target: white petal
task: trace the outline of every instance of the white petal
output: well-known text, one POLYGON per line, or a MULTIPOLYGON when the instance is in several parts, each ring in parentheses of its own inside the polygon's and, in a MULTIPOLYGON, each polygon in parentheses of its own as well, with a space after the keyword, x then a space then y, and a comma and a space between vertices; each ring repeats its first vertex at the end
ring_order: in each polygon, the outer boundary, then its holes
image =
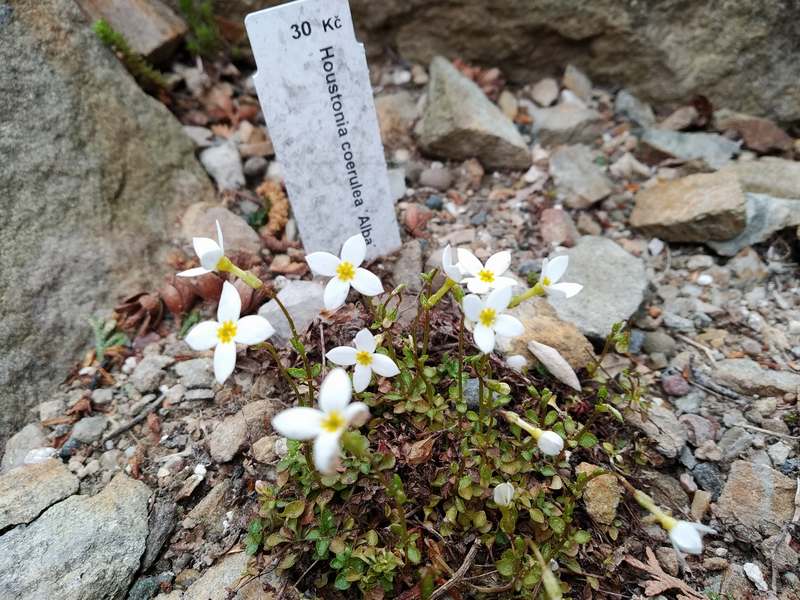
POLYGON ((442 266, 445 273, 448 277, 457 283, 461 281, 463 277, 463 273, 458 261, 453 261, 453 252, 451 247, 449 244, 443 249, 442 260, 442 266))
POLYGON ((563 255, 550 259, 545 265, 543 262, 543 268, 542 275, 550 279, 551 284, 557 282, 563 275, 568 267, 569 259, 568 255, 563 255))
POLYGON ((224 253, 217 242, 209 238, 193 238, 193 246, 202 266, 210 271, 215 269, 218 262, 224 253))
POLYGON ((362 350, 371 353, 375 352, 376 346, 376 341, 374 335, 366 328, 364 328, 358 332, 355 337, 355 345, 358 350, 362 350))
POLYGON ((498 485, 494 488, 493 495, 493 499, 498 506, 509 506, 513 500, 515 490, 513 484, 506 482, 498 485))
POLYGON ((494 254, 486 261, 486 269, 492 272, 497 278, 508 270, 511 262, 511 252, 506 250, 494 254))
POLYGON ((506 364, 512 369, 516 371, 521 372, 528 366, 528 361, 524 356, 519 354, 515 354, 507 357, 506 364))
POLYGON ((236 346, 233 341, 228 343, 221 343, 217 344, 214 354, 214 371, 215 377, 218 383, 223 384, 233 371, 235 366, 236 358, 236 346))
POLYGON ((558 283, 548 286, 547 291, 555 291, 562 294, 568 298, 572 297, 578 294, 584 287, 580 284, 563 282, 565 283, 558 283))
POLYGON ((217 320, 221 323, 228 321, 237 322, 239 318, 241 310, 241 298, 237 289, 230 282, 224 281, 217 311, 217 320))
POLYGON ((215 220, 218 239, 218 244, 223 253, 224 253, 224 244, 222 230, 218 220, 215 220))
POLYGON ((369 366, 365 366, 360 364, 356 364, 353 377, 353 387, 356 392, 362 392, 369 386, 372 376, 372 370, 369 366))
POLYGON ((489 284, 476 277, 471 277, 464 280, 470 292, 477 294, 484 294, 490 291, 491 287, 489 284))
POLYGON ((464 313, 467 319, 474 322, 478 321, 480 313, 484 307, 482 300, 476 294, 469 294, 463 298, 463 307, 464 313))
POLYGON ((509 287, 501 287, 493 290, 486 299, 486 307, 493 309, 498 312, 502 312, 507 308, 512 296, 512 289, 509 287))
POLYGON ((680 550, 688 554, 702 554, 703 548, 702 536, 696 527, 696 524, 685 521, 678 521, 676 525, 670 530, 669 534, 671 542, 680 550))
POLYGON ((493 283, 493 287, 495 288, 512 287, 519 284, 516 280, 510 277, 497 277, 493 283))
POLYGON ((366 242, 362 234, 356 234, 345 241, 342 247, 341 254, 341 260, 349 262, 354 266, 357 267, 361 265, 366 255, 366 242))
POLYGON ((294 407, 283 411, 277 414, 272 420, 272 427, 281 435, 290 439, 297 440, 308 440, 317 436, 321 430, 321 422, 324 416, 322 412, 314 408, 304 407, 294 407))
POLYGON ((202 351, 207 350, 215 346, 218 342, 217 331, 220 325, 215 321, 205 321, 194 326, 188 333, 185 338, 186 343, 195 351, 202 351))
POLYGON ((391 377, 396 376, 400 372, 398 367, 390 357, 379 353, 374 353, 372 356, 373 361, 371 367, 374 372, 383 377, 391 377))
POLYGON ((203 275, 212 272, 202 267, 196 267, 191 269, 190 269, 177 273, 177 276, 182 277, 194 277, 203 275))
POLYGON ((323 432, 315 439, 313 450, 313 458, 316 469, 323 474, 331 474, 335 473, 339 460, 340 448, 339 441, 342 430, 333 433, 323 432))
POLYGON ((273 335, 275 330, 268 320, 258 315, 249 315, 240 319, 237 324, 237 331, 233 341, 243 344, 249 345, 261 343, 273 335))
POLYGON ((505 314, 497 315, 493 328, 497 334, 510 338, 520 336, 524 331, 524 326, 518 319, 510 315, 505 314))
POLYGON ((473 276, 477 276, 479 272, 483 269, 483 266, 479 259, 469 250, 462 248, 458 248, 457 252, 459 264, 465 272, 473 276))
POLYGON ((556 433, 552 431, 543 431, 537 442, 538 447, 543 454, 550 456, 557 456, 563 449, 564 443, 562 438, 556 433))
POLYGON ((350 284, 341 280, 337 277, 333 277, 326 286, 324 292, 324 303, 326 310, 335 310, 342 306, 345 302, 350 288, 350 284))
POLYGON ((350 366, 356 364, 356 349, 349 346, 340 346, 332 349, 326 353, 326 357, 335 364, 343 366, 350 366))
POLYGON ((321 385, 319 395, 319 404, 321 409, 326 413, 336 410, 343 411, 350 401, 352 392, 350 380, 344 369, 340 368, 335 368, 326 376, 321 385))
POLYGON ((495 344, 495 335, 492 329, 481 324, 476 324, 473 333, 474 340, 477 347, 483 352, 488 354, 493 351, 495 344))
POLYGON ((334 255, 327 252, 314 252, 306 256, 306 261, 310 268, 315 274, 319 275, 332 277, 336 275, 336 269, 340 263, 340 259, 334 255))
POLYGON ((528 344, 528 349, 547 369, 555 378, 576 390, 581 392, 581 385, 579 380, 572 367, 555 348, 540 343, 532 339, 528 344))
POLYGON ((379 278, 368 270, 362 268, 358 268, 352 281, 352 285, 357 291, 366 296, 375 296, 381 294, 384 290, 379 278))
POLYGON ((347 406, 344 412, 349 426, 356 428, 360 427, 366 423, 370 418, 370 412, 368 406, 362 402, 353 402, 347 406))

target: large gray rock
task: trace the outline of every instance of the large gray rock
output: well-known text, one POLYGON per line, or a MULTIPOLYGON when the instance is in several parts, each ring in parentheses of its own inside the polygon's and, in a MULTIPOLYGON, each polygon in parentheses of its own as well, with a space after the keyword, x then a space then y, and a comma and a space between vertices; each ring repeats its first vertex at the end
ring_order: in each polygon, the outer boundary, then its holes
POLYGON ((148 527, 148 501, 151 490, 144 484, 121 474, 114 478, 104 490, 94 497, 72 496, 50 508, 30 525, 16 527, 0 538, 0 597, 18 600, 40 600, 46 598, 58 598, 62 600, 93 600, 101 598, 112 600, 124 597, 144 551, 148 527))
POLYGON ((488 168, 526 169, 531 163, 531 153, 515 126, 503 112, 489 100, 476 84, 458 71, 447 59, 437 56, 431 63, 427 103, 421 119, 415 131, 422 150, 435 156, 458 160, 477 158, 488 168))
POLYGON ((718 169, 729 163, 733 156, 739 152, 740 144, 718 134, 706 133, 687 133, 662 129, 650 129, 645 131, 642 137, 642 145, 648 147, 658 155, 686 160, 700 159, 713 169, 718 169))
POLYGON ((768 240, 772 234, 780 230, 800 225, 800 200, 776 198, 762 194, 745 193, 747 204, 747 221, 745 229, 735 238, 724 241, 707 241, 706 244, 719 254, 725 256, 734 256, 745 247, 768 240))
POLYGON ((572 104, 565 103, 551 107, 530 109, 531 116, 534 120, 532 130, 537 142, 549 146, 553 146, 561 144, 594 143, 603 130, 605 123, 601 115, 597 111, 572 104))
POLYGON ((576 246, 565 253, 570 259, 569 266, 562 280, 582 284, 585 288, 578 294, 568 299, 559 294, 552 294, 547 297, 561 320, 573 323, 586 337, 603 338, 609 334, 614 323, 626 320, 633 315, 643 302, 648 283, 645 267, 642 260, 630 254, 614 242, 606 238, 593 236, 583 236, 576 246))
MULTIPOLYGON (((751 114, 771 116, 785 122, 800 119, 800 85, 797 80, 796 41, 800 36, 800 4, 789 0, 733 0, 723 3, 713 0, 646 2, 621 2, 617 0, 514 0, 442 2, 438 0, 408 0, 404 2, 376 2, 372 0, 350 0, 358 35, 374 54, 393 47, 404 57, 425 63, 438 54, 499 68, 514 81, 526 83, 560 73, 569 62, 585 71, 596 84, 623 85, 644 100, 660 103, 681 103, 699 93, 707 95, 715 106, 724 106, 751 114)), ((214 8, 228 19, 242 18, 245 13, 269 5, 281 4, 284 0, 216 0, 214 8)), ((168 0, 175 7, 178 0, 168 0)))
MULTIPOLYGON (((323 296, 324 288, 320 283, 307 281, 289 281, 278 293, 278 297, 291 316, 298 334, 303 334, 324 308, 323 296)), ((275 300, 270 300, 259 309, 258 314, 268 320, 275 329, 275 333, 269 341, 277 346, 287 345, 291 336, 289 324, 283 313, 275 300)))
POLYGON ((192 201, 212 198, 213 188, 193 154, 192 144, 166 108, 142 92, 111 51, 102 46, 88 27, 84 15, 72 0, 19 0, 9 4, 0 1, 0 157, 0 212, 3 216, 0 261, 0 448, 10 432, 22 424, 27 407, 46 399, 91 341, 86 318, 127 292, 139 291, 157 281, 177 214, 192 201))
POLYGON ((60 460, 51 459, 41 463, 18 467, 0 477, 0 532, 10 526, 27 523, 36 518, 40 513, 53 504, 78 491, 79 481, 60 460))

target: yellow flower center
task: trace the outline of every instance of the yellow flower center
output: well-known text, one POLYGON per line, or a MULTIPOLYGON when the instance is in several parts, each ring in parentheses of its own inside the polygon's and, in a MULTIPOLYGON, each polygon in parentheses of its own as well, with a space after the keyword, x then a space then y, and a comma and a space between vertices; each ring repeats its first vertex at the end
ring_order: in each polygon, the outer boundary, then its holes
POLYGON ((490 308, 484 308, 480 313, 478 319, 480 323, 486 327, 490 327, 494 324, 497 315, 495 310, 490 308))
POLYGON ((542 279, 542 285, 545 286, 550 286, 551 284, 552 283, 550 278, 546 276, 545 275, 542 279))
POLYGON ((351 281, 354 278, 356 270, 353 264, 347 261, 343 261, 337 266, 336 271, 337 277, 341 280, 347 282, 351 281))
POLYGON ((480 280, 486 283, 493 283, 495 280, 495 276, 492 271, 487 269, 483 269, 477 274, 480 280))
POLYGON ((326 414, 321 423, 321 428, 328 433, 334 433, 345 427, 346 421, 342 413, 339 411, 334 410, 327 413, 326 414))
POLYGON ((237 332, 237 325, 232 321, 224 321, 217 330, 217 337, 221 343, 227 343, 232 342, 237 332))
POLYGON ((356 355, 356 359, 357 363, 363 366, 370 366, 373 360, 371 353, 366 351, 358 351, 356 355))

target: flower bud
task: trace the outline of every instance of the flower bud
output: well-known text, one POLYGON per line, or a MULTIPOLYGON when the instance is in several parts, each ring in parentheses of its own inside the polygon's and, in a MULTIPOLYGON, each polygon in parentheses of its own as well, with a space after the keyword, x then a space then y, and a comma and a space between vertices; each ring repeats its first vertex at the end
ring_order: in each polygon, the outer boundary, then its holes
POLYGON ((499 506, 508 506, 512 503, 515 491, 513 484, 505 482, 498 485, 494 488, 493 497, 495 503, 499 506))
POLYGON ((564 445, 563 439, 556 433, 552 431, 543 431, 536 442, 539 448, 545 455, 554 456, 560 454, 563 449, 564 445))
POLYGON ((527 361, 524 356, 518 354, 507 357, 506 362, 508 367, 518 372, 522 372, 522 371, 527 365, 527 361))

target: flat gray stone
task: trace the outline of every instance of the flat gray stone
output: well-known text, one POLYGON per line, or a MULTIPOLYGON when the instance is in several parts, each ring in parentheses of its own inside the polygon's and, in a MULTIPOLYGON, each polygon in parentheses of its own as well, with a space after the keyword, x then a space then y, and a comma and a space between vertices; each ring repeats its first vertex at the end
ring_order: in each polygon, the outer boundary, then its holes
POLYGON ((758 193, 780 198, 800 199, 800 162, 774 157, 764 157, 758 160, 745 161, 739 160, 724 168, 736 174, 745 192, 758 193))
POLYGON ((119 473, 100 494, 91 497, 72 496, 50 508, 28 526, 19 526, 0 537, 0 597, 18 600, 38 600, 54 598, 69 600, 124 599, 134 573, 138 570, 148 531, 148 501, 151 490, 144 484, 119 473))
POLYGON ((575 247, 565 252, 570 258, 569 266, 561 281, 583 284, 584 288, 579 294, 568 299, 559 294, 548 295, 548 301, 555 309, 560 319, 574 324, 587 337, 604 338, 609 334, 614 323, 626 320, 633 315, 643 302, 648 284, 647 274, 642 260, 630 254, 614 242, 604 237, 586 236, 579 239, 575 247))
POLYGON ((51 459, 41 463, 20 466, 0 476, 0 532, 8 527, 30 522, 51 505, 77 492, 80 482, 59 459, 51 459))
POLYGON ((230 461, 245 445, 247 441, 254 442, 262 437, 267 433, 266 426, 267 419, 274 410, 273 402, 266 400, 259 400, 245 405, 242 410, 233 415, 227 417, 216 426, 209 439, 209 450, 212 458, 218 463, 224 463, 230 461))
POLYGON ((71 438, 85 444, 91 444, 101 437, 105 429, 108 422, 108 418, 99 414, 98 416, 84 417, 74 425, 71 434, 71 438))
POLYGON ((553 146, 564 144, 593 143, 604 129, 605 122, 600 114, 595 110, 581 107, 573 104, 565 103, 553 107, 543 108, 532 108, 530 112, 534 121, 532 131, 537 142, 544 145, 553 146))
POLYGON ((258 234, 243 218, 235 214, 223 206, 213 203, 196 203, 188 208, 181 219, 181 234, 188 245, 194 237, 206 237, 216 240, 217 236, 216 224, 218 220, 223 233, 225 253, 240 251, 258 255, 262 247, 262 243, 258 234))
POLYGON ((210 388, 214 385, 213 362, 210 358, 201 357, 199 358, 178 362, 174 366, 174 370, 180 379, 180 383, 187 389, 204 388, 210 388))
POLYGON ((160 355, 147 355, 136 366, 130 378, 132 384, 140 393, 145 393, 157 390, 161 381, 166 374, 164 369, 174 362, 172 358, 160 355))
POLYGON ((50 442, 48 441, 42 428, 38 423, 30 423, 10 438, 7 443, 0 468, 0 473, 3 473, 23 464, 25 457, 29 451, 38 448, 50 446, 50 442))
POLYGON ((463 75, 445 58, 438 56, 431 61, 427 103, 421 119, 415 130, 421 149, 431 155, 457 160, 476 158, 489 168, 527 169, 532 161, 530 150, 513 123, 496 105, 491 102, 474 82, 463 75))
POLYGON ((560 147, 553 153, 550 159, 550 170, 558 189, 559 194, 565 197, 565 203, 572 208, 586 208, 608 196, 612 190, 611 182, 606 175, 604 170, 595 162, 596 154, 587 146, 580 144, 569 146, 560 147))
MULTIPOLYGON (((324 308, 324 288, 320 283, 308 281, 300 281, 290 280, 278 293, 278 297, 289 313, 299 334, 303 334, 324 308)), ((260 308, 258 314, 268 320, 275 329, 275 333, 269 341, 278 346, 288 344, 291 334, 289 324, 275 300, 271 300, 260 308)))
POLYGON ((687 160, 703 159, 712 169, 718 169, 729 163, 733 156, 739 153, 741 144, 717 134, 705 133, 688 133, 659 129, 647 129, 641 139, 642 143, 661 153, 671 157, 687 160))
POLYGON ((671 410, 665 406, 652 404, 645 419, 636 411, 629 411, 625 413, 625 420, 639 429, 655 442, 657 451, 668 458, 677 458, 687 441, 687 434, 685 429, 671 410))
POLYGON ((744 358, 726 359, 716 363, 716 367, 712 375, 715 381, 729 387, 742 394, 756 394, 762 396, 781 396, 787 393, 797 394, 800 389, 800 374, 786 371, 777 371, 763 368, 753 360, 744 358))
POLYGON ((653 111, 650 105, 640 100, 627 90, 624 89, 619 91, 615 99, 614 109, 617 114, 629 119, 642 127, 647 128, 653 127, 656 121, 653 111))
POLYGON ((762 194, 746 193, 746 225, 743 231, 734 238, 724 241, 707 241, 706 244, 719 254, 725 256, 734 256, 745 247, 766 241, 775 233, 781 230, 800 225, 800 200, 776 198, 762 194))

